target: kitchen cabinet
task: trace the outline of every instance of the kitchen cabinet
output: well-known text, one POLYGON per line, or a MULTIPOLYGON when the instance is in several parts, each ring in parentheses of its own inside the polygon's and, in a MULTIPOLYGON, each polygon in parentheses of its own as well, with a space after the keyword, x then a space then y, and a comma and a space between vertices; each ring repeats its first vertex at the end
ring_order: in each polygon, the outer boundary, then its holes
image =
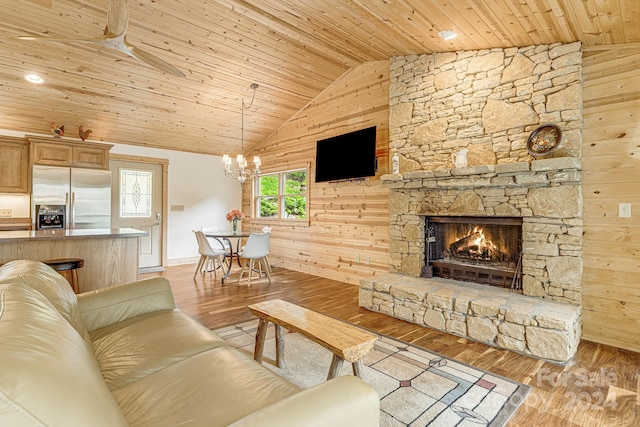
POLYGON ((112 147, 110 144, 106 144, 83 141, 72 141, 55 138, 43 138, 29 137, 28 139, 31 145, 31 164, 38 165, 73 167, 96 169, 109 169, 109 152, 112 147))
POLYGON ((27 141, 21 138, 6 137, 2 136, 0 139, 0 193, 29 193, 29 146, 27 141))

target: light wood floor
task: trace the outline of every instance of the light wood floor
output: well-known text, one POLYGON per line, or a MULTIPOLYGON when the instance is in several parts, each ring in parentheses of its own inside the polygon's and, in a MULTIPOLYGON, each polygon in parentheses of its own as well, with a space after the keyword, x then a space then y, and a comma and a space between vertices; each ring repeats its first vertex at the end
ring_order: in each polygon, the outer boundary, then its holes
POLYGON ((448 357, 532 386, 529 396, 511 419, 507 426, 640 426, 640 379, 640 354, 607 346, 584 341, 580 344, 576 358, 563 366, 501 350, 363 309, 358 306, 358 287, 344 283, 274 267, 271 286, 265 279, 257 280, 249 287, 237 284, 233 277, 223 286, 219 278, 215 280, 211 274, 192 280, 195 264, 170 267, 166 272, 145 274, 141 277, 163 275, 171 281, 178 307, 210 328, 226 326, 254 318, 245 306, 259 301, 280 298, 358 325, 378 333, 383 334, 427 348, 448 357))

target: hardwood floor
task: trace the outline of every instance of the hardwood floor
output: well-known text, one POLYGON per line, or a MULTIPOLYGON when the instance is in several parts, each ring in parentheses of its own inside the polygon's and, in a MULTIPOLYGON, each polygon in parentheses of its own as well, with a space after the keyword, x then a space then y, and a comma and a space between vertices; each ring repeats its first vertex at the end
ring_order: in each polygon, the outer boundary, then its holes
POLYGON ((581 342, 577 356, 565 366, 551 363, 499 349, 372 312, 358 306, 358 286, 274 267, 271 286, 265 279, 253 282, 251 287, 238 284, 233 275, 224 286, 210 274, 192 281, 195 265, 182 265, 169 268, 166 272, 145 274, 142 278, 159 275, 167 277, 172 284, 177 306, 191 316, 210 328, 226 326, 254 318, 245 306, 252 303, 279 298, 361 326, 370 330, 427 348, 448 357, 529 385, 533 388, 523 404, 513 416, 507 425, 511 427, 530 426, 640 426, 640 420, 640 354, 608 346, 585 341, 581 342))

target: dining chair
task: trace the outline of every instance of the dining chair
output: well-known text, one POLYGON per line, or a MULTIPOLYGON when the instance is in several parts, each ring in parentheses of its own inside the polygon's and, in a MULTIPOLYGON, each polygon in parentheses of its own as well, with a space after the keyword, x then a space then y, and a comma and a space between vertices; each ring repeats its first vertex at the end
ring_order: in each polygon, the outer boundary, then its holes
POLYGON ((215 248, 222 245, 228 254, 229 252, 229 241, 221 239, 217 239, 213 237, 208 237, 206 233, 211 233, 215 234, 219 231, 218 227, 214 226, 209 227, 203 226, 200 230, 204 233, 211 245, 215 248))
POLYGON ((222 268, 226 250, 221 246, 214 249, 209 241, 203 232, 199 230, 193 230, 198 244, 198 249, 200 256, 200 258, 193 276, 194 281, 199 271, 202 275, 207 271, 213 270, 214 274, 214 277, 218 277, 216 272, 217 268, 222 268))
POLYGON ((246 243, 242 251, 239 255, 242 262, 242 268, 238 280, 240 282, 248 266, 249 272, 247 285, 250 286, 254 271, 258 271, 261 278, 263 269, 271 285, 271 274, 267 259, 270 249, 270 237, 269 233, 252 233, 248 238, 246 243), (257 260, 257 267, 255 264, 257 260))
MULTIPOLYGON (((271 265, 269 261, 268 257, 265 257, 265 262, 267 270, 268 268, 270 275, 272 272, 271 265)), ((264 233, 268 233, 268 234, 272 232, 272 227, 268 226, 264 226, 262 229, 263 234, 264 233)))

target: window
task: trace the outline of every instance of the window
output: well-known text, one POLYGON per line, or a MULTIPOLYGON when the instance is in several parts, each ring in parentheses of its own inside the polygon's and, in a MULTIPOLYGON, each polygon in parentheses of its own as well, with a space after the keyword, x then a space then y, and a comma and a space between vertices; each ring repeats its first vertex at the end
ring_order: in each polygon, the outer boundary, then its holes
POLYGON ((126 169, 120 169, 120 186, 121 184, 120 195, 121 199, 120 206, 120 218, 150 218, 152 214, 152 172, 126 169))
POLYGON ((288 220, 307 219, 308 215, 307 206, 307 169, 296 169, 296 170, 260 175, 256 180, 254 209, 256 218, 271 219, 284 219, 288 220))

